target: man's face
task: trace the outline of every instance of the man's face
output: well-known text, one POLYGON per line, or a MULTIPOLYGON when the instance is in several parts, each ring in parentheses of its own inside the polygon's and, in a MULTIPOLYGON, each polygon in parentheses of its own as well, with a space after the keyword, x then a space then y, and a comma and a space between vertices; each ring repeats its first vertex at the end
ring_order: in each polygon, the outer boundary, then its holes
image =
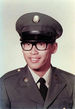
POLYGON ((42 51, 37 50, 37 49, 34 44, 33 48, 29 51, 24 51, 23 49, 23 54, 26 61, 29 67, 33 70, 38 70, 39 71, 48 69, 50 67, 51 55, 52 54, 56 51, 57 45, 57 43, 53 43, 55 44, 49 44, 47 45, 47 49, 42 51))

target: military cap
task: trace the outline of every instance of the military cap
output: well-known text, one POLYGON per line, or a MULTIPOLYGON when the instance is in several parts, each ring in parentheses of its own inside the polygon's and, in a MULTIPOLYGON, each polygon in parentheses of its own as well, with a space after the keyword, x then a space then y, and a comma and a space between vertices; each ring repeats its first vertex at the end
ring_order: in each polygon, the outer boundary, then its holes
POLYGON ((32 13, 27 13, 21 16, 16 22, 16 29, 20 36, 20 40, 23 41, 45 41, 53 43, 54 41, 62 35, 63 30, 61 24, 53 18, 45 14, 44 14, 37 12, 30 12, 32 13))

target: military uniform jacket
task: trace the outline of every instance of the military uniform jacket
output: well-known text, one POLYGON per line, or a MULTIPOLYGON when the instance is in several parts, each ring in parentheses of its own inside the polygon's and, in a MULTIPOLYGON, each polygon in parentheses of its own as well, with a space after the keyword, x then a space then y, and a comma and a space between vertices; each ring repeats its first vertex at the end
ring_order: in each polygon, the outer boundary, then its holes
POLYGON ((51 77, 50 86, 48 90, 47 96, 45 102, 43 99, 31 74, 27 66, 26 67, 15 70, 8 73, 3 76, 0 81, 0 109, 72 109, 73 105, 73 100, 74 92, 73 87, 74 89, 74 75, 73 75, 61 70, 54 67, 52 67, 52 72, 51 77))

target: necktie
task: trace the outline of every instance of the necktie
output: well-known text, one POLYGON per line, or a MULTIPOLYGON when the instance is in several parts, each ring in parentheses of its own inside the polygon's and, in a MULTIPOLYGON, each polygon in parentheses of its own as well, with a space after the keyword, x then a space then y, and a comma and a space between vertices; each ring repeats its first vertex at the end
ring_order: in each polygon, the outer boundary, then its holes
POLYGON ((40 87, 39 92, 40 90, 41 95, 43 98, 45 100, 47 93, 48 88, 46 87, 45 83, 46 81, 42 78, 40 78, 37 83, 41 82, 40 83, 40 87))

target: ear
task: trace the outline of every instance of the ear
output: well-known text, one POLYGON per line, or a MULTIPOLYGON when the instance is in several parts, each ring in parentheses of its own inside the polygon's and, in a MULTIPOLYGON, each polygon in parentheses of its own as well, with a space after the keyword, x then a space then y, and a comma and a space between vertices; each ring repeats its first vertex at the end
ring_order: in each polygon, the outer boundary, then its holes
POLYGON ((52 52, 51 50, 52 54, 56 53, 58 46, 58 45, 59 44, 56 43, 52 44, 52 52))

